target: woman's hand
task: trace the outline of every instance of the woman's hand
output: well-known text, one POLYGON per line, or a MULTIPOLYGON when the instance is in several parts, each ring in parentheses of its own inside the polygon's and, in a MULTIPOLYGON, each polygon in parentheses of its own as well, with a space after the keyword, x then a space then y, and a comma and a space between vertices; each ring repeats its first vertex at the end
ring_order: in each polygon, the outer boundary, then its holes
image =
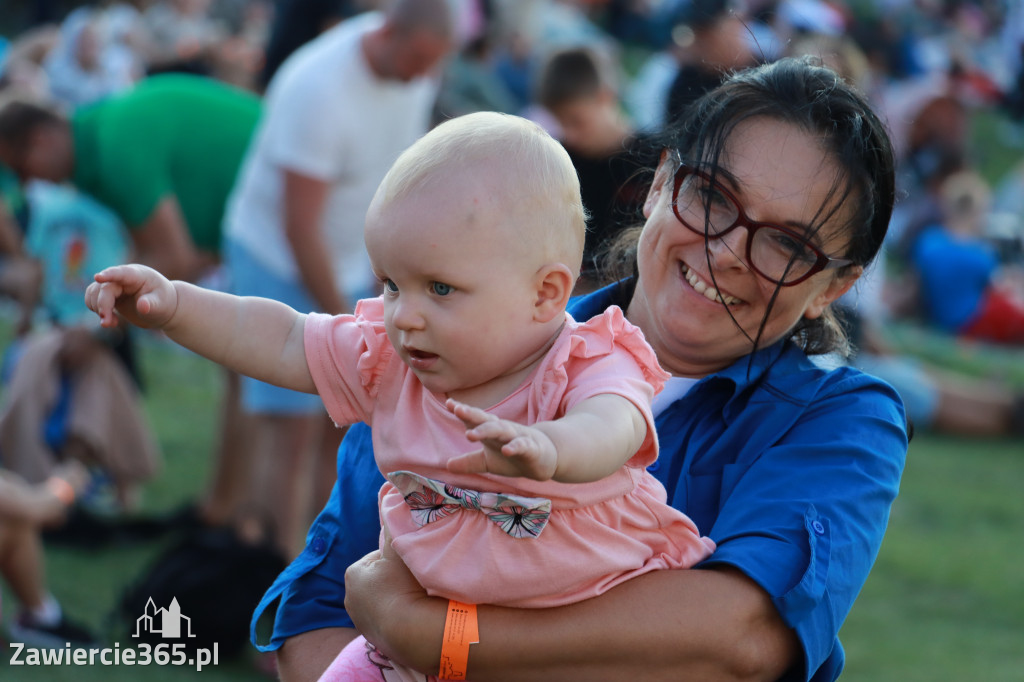
MULTIPOLYGON (((480 643, 470 647, 469 678, 491 682, 546 680, 550 679, 599 681, 704 679, 729 680, 774 680, 799 659, 800 646, 793 632, 783 623, 769 597, 754 582, 734 569, 656 571, 629 581, 600 596, 570 606, 547 609, 513 609, 491 606, 480 606, 480 643)), ((447 601, 427 595, 392 548, 370 553, 346 570, 346 610, 364 636, 394 660, 421 672, 434 674, 438 668, 447 601)))
POLYGON ((388 542, 384 549, 372 552, 350 566, 345 573, 346 594, 345 607, 354 624, 364 637, 395 661, 425 673, 437 674, 447 601, 429 596, 388 542))

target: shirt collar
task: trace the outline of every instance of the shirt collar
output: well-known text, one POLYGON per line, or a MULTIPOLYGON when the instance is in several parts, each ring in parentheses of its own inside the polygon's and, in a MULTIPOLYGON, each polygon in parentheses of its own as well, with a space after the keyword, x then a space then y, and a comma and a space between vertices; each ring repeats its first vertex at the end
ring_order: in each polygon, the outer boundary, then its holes
MULTIPOLYGON (((800 370, 815 369, 801 349, 788 339, 784 339, 740 358, 729 366, 702 378, 690 393, 695 393, 703 387, 712 384, 732 392, 733 396, 725 406, 723 416, 728 420, 739 406, 733 407, 733 398, 754 386, 763 383, 776 400, 780 399, 797 404, 806 404, 817 391, 818 383, 816 379, 825 373, 821 370, 809 375, 800 370)), ((571 299, 569 309, 575 319, 584 321, 600 313, 610 305, 617 304, 625 311, 628 306, 628 300, 624 300, 633 290, 632 277, 611 284, 593 292, 571 299)))

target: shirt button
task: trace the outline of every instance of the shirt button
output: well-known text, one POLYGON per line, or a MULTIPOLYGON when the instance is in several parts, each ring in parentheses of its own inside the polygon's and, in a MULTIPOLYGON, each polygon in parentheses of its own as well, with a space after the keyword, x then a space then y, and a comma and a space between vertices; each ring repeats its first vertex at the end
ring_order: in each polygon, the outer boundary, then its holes
POLYGON ((310 547, 311 551, 316 555, 321 555, 325 552, 326 548, 326 542, 323 538, 318 536, 311 542, 310 547))
POLYGON ((812 528, 817 535, 823 535, 825 532, 825 528, 823 524, 819 521, 816 520, 812 522, 812 528))

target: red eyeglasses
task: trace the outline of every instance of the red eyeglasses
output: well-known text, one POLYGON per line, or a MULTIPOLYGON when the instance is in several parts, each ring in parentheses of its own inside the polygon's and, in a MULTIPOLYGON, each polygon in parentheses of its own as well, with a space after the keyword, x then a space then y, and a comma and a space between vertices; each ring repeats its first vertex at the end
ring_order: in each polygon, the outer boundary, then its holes
POLYGON ((688 229, 709 239, 720 239, 739 226, 747 228, 746 259, 752 270, 769 281, 785 286, 796 285, 821 271, 850 265, 854 261, 829 257, 798 232, 775 224, 754 221, 749 218, 734 195, 705 172, 682 162, 675 174, 672 204, 674 215, 688 229))

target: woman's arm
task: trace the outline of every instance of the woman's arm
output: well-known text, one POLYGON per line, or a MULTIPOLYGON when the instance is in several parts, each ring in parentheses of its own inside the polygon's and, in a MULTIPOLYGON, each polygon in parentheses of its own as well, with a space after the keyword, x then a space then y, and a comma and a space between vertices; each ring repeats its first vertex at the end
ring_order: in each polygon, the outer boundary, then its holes
POLYGON ((346 645, 360 634, 355 629, 333 627, 313 630, 297 635, 287 640, 277 652, 278 674, 281 682, 313 682, 318 679, 346 645))
MULTIPOLYGON (((741 680, 775 680, 799 660, 799 646, 795 634, 783 623, 768 594, 736 569, 655 571, 626 582, 600 596, 564 607, 536 610, 481 606, 479 610, 480 643, 470 646, 468 677, 478 682, 565 680, 651 682, 687 679, 741 680)), ((384 555, 376 551, 350 567, 346 573, 346 609, 360 631, 394 660, 427 673, 437 671, 447 601, 427 596, 394 552, 387 549, 384 555)))

